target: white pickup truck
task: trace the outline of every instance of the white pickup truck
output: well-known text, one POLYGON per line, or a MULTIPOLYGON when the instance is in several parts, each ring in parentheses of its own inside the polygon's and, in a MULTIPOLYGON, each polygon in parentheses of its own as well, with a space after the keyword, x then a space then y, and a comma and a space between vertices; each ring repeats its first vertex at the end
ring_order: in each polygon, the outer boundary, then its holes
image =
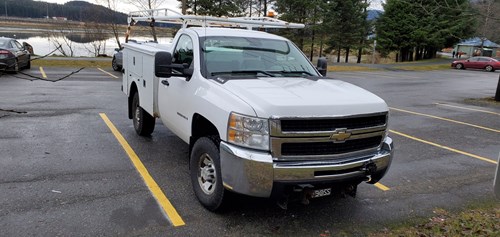
MULTIPOLYGON (((358 184, 364 181, 374 184, 382 178, 390 166, 393 155, 393 141, 388 135, 388 107, 382 99, 363 89, 348 83, 321 76, 318 71, 298 48, 290 41, 282 37, 264 32, 241 29, 202 26, 189 28, 184 21, 184 27, 177 32, 172 44, 142 43, 130 42, 124 44, 123 57, 123 92, 127 95, 129 116, 137 133, 142 136, 150 136, 155 126, 155 118, 159 118, 169 129, 189 145, 191 182, 196 196, 202 205, 213 212, 220 208, 228 191, 258 197, 274 197, 282 204, 286 204, 289 196, 300 194, 302 201, 307 203, 310 198, 325 196, 337 192, 354 196, 358 184)), ((233 21, 251 24, 254 20, 239 20, 233 21)))

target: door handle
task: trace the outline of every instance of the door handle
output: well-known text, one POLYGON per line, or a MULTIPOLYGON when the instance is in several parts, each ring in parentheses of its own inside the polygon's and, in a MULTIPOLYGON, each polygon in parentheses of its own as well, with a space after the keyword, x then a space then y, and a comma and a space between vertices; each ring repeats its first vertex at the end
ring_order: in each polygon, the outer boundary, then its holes
POLYGON ((169 86, 169 84, 168 80, 163 80, 160 82, 164 85, 169 86))

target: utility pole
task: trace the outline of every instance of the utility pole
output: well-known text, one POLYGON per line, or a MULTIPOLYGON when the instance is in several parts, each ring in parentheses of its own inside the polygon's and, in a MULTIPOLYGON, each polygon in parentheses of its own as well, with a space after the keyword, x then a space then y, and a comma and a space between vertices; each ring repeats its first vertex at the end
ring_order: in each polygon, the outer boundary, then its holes
POLYGON ((499 76, 496 92, 495 97, 495 101, 499 101, 500 103, 500 74, 499 76))
POLYGON ((7 18, 8 17, 7 6, 7 0, 5 0, 4 5, 5 3, 5 17, 7 18))

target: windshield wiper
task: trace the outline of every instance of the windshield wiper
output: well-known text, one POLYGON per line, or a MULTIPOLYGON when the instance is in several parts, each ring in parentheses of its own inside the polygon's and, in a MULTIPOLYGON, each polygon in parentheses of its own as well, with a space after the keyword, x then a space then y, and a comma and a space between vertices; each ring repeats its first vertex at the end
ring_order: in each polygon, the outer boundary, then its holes
POLYGON ((282 70, 284 71, 272 71, 272 73, 290 74, 305 74, 309 76, 315 76, 315 75, 307 71, 286 71, 282 70))
POLYGON ((271 73, 266 71, 260 70, 238 70, 240 71, 235 71, 217 72, 212 72, 211 75, 212 76, 224 74, 259 74, 257 73, 263 74, 270 77, 274 77, 276 76, 271 73))

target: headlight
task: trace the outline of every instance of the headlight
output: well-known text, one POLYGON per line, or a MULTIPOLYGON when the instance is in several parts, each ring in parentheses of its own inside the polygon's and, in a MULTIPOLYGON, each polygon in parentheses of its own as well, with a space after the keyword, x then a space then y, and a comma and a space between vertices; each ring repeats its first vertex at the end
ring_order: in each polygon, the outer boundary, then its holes
POLYGON ((229 119, 227 137, 228 142, 238 145, 255 149, 264 150, 269 150, 269 123, 267 119, 265 119, 247 116, 235 113, 231 113, 229 119))

